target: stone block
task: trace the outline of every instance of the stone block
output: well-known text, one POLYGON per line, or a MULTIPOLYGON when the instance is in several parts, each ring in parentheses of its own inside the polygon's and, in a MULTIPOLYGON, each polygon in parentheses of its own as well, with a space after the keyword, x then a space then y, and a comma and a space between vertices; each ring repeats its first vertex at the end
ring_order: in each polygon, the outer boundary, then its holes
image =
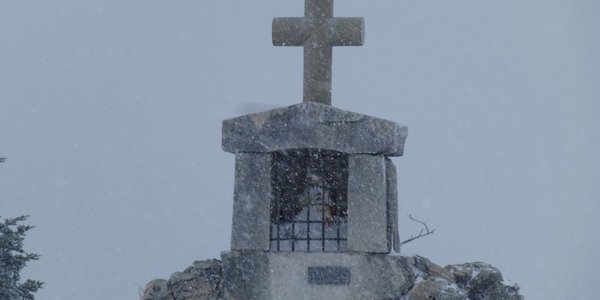
POLYGON ((223 264, 223 283, 225 299, 234 300, 258 300, 269 299, 270 287, 269 280, 270 276, 269 265, 269 261, 266 252, 246 252, 233 251, 221 253, 223 264))
POLYGON ((234 197, 231 248, 233 250, 260 250, 265 251, 269 250, 270 228, 270 204, 272 197, 271 177, 272 155, 267 153, 238 153, 236 156, 234 197))
POLYGON ((348 169, 348 251, 354 252, 389 253, 388 224, 388 206, 386 186, 384 157, 380 155, 350 155, 348 169))
POLYGON ((407 134, 407 128, 391 121, 376 118, 343 110, 327 105, 312 102, 308 102, 282 108, 243 116, 223 121, 222 136, 222 144, 224 151, 233 153, 244 152, 269 152, 289 149, 308 148, 328 149, 350 154, 380 154, 388 156, 401 156, 407 134))
POLYGON ((383 254, 361 253, 309 253, 239 252, 234 251, 222 254, 223 262, 223 284, 226 291, 226 299, 259 299, 263 300, 280 299, 399 299, 411 286, 399 264, 400 257, 396 257, 383 254), (311 282, 311 270, 337 270, 330 276, 344 276, 334 282, 326 283, 320 282, 311 282))
POLYGON ((388 217, 388 240, 392 241, 394 251, 397 253, 400 253, 400 244, 398 224, 398 200, 397 177, 397 173, 396 168, 392 160, 386 157, 385 160, 385 165, 386 179, 388 206, 389 210, 388 217))

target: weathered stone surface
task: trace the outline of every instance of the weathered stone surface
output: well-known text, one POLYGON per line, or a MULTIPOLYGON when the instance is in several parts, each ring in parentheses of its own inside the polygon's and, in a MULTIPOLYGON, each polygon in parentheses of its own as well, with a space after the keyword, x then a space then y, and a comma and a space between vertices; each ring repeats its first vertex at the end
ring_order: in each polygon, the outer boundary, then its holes
POLYGON ((149 282, 146 286, 144 290, 144 294, 141 300, 151 300, 166 299, 170 294, 167 287, 167 280, 161 279, 156 279, 149 282))
POLYGON ((214 260, 197 261, 191 266, 182 272, 177 272, 171 275, 169 280, 156 279, 147 284, 142 300, 222 300, 223 289, 221 280, 222 276, 221 261, 212 259, 214 260))
POLYGON ((420 256, 406 257, 378 254, 324 253, 296 253, 242 252, 233 251, 223 253, 222 274, 220 261, 216 260, 197 262, 182 273, 176 273, 167 281, 158 279, 150 282, 146 287, 142 300, 163 300, 254 299, 266 300, 275 299, 382 299, 423 300, 433 299, 440 300, 523 300, 517 284, 508 285, 502 281, 502 275, 497 269, 490 265, 478 262, 447 266, 443 268, 420 256), (310 284, 308 280, 308 268, 317 266, 336 266, 350 269, 351 278, 349 285, 328 285, 310 284))
POLYGON ((469 300, 465 291, 460 289, 457 285, 444 278, 432 277, 424 281, 418 282, 410 292, 407 299, 410 300, 426 300, 430 299, 443 300, 469 300))
POLYGON ((354 252, 389 253, 388 224, 388 217, 386 185, 385 177, 384 160, 384 156, 364 155, 352 155, 349 157, 348 176, 348 251, 354 252))
POLYGON ((232 223, 232 229, 231 250, 269 250, 270 228, 270 211, 272 187, 271 186, 271 169, 272 155, 265 153, 237 153, 236 161, 233 216, 232 223))
POLYGON ((352 154, 382 154, 388 156, 402 156, 404 145, 407 134, 407 128, 390 121, 372 117, 339 109, 331 106, 313 102, 308 102, 282 108, 243 116, 223 121, 222 136, 222 142, 223 150, 231 153, 248 152, 268 152, 301 148, 315 148, 332 150, 352 154))
POLYGON ((428 259, 424 257, 416 255, 411 257, 404 257, 403 261, 409 268, 413 269, 416 276, 427 280, 430 276, 443 278, 454 283, 455 279, 453 273, 442 267, 432 262, 428 259))
POLYGON ((502 273, 496 268, 486 263, 480 262, 474 262, 457 265, 446 266, 445 268, 453 274, 459 287, 468 291, 468 296, 470 300, 492 300, 496 299, 511 300, 520 300, 524 297, 518 294, 519 287, 515 284, 511 285, 506 285, 503 281, 502 273))
POLYGON ((395 166, 393 162, 390 158, 386 157, 385 160, 386 187, 386 191, 388 204, 388 240, 391 241, 388 247, 389 252, 391 251, 392 245, 395 252, 400 254, 400 248, 401 242, 399 237, 398 220, 398 200, 397 177, 397 171, 395 166))
POLYGON ((231 299, 365 299, 384 299, 393 298, 404 290, 409 290, 408 282, 405 277, 397 260, 401 258, 382 254, 342 253, 264 252, 254 252, 236 253, 232 252, 223 255, 224 266, 228 265, 235 272, 224 271, 224 286, 229 291, 227 295, 236 294, 231 299), (345 269, 350 271, 348 284, 321 284, 311 283, 309 277, 309 270, 316 267, 324 267, 345 269), (260 261, 266 265, 249 265, 249 261, 260 261), (235 284, 236 288, 229 288, 235 284))
POLYGON ((275 18, 273 22, 273 46, 304 46, 304 102, 314 101, 326 104, 331 104, 332 46, 355 46, 362 45, 364 40, 364 18, 333 18, 333 0, 307 0, 305 7, 305 17, 275 18))
POLYGON ((257 251, 247 252, 232 251, 230 252, 223 252, 221 255, 223 260, 224 294, 226 299, 231 300, 257 300, 268 299, 268 293, 270 290, 268 279, 270 275, 270 264, 267 256, 267 252, 261 252, 257 251))

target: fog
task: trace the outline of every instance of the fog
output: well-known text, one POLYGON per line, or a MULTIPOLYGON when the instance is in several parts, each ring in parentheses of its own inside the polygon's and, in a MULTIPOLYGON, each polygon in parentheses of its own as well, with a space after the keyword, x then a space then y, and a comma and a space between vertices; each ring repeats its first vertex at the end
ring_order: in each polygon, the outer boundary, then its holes
MULTIPOLYGON (((302 48, 271 46, 271 18, 303 15, 303 0, 255 1, 58 0, 54 1, 0 1, 0 156, 8 159, 0 165, 0 217, 31 216, 27 223, 38 226, 27 234, 26 250, 43 255, 39 261, 29 263, 22 276, 46 282, 36 299, 137 299, 139 290, 152 278, 165 278, 199 260, 217 257, 229 247, 233 192, 234 156, 221 150, 221 120, 236 116, 302 102, 302 48)), ((409 213, 436 229, 436 233, 403 246, 403 255, 420 254, 441 265, 481 260, 500 268, 506 281, 518 282, 526 299, 595 299, 600 293, 599 274, 600 146, 600 3, 595 1, 391 1, 337 0, 334 15, 365 17, 365 46, 334 48, 332 104, 339 108, 396 121, 410 128, 403 157, 393 159, 398 168, 400 231, 402 239, 418 232, 420 226, 407 218, 409 213)))

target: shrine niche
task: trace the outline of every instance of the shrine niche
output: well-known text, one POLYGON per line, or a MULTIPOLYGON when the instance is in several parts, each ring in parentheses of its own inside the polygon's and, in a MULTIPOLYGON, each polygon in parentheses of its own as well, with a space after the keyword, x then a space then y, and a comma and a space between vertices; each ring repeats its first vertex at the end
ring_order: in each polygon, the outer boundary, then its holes
POLYGON ((348 207, 347 203, 348 161, 347 155, 339 152, 317 149, 296 149, 273 153, 273 163, 271 179, 273 188, 273 198, 271 204, 271 251, 338 252, 347 250, 348 217, 347 212, 348 207))

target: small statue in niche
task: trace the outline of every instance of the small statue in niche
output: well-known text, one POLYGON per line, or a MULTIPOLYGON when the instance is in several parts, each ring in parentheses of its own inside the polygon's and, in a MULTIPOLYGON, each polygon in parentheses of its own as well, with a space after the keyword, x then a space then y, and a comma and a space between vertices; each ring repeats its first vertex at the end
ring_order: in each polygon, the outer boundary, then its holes
POLYGON ((280 250, 285 251, 297 251, 320 252, 344 251, 346 248, 347 226, 347 219, 346 215, 336 203, 330 192, 325 188, 321 177, 309 170, 307 173, 307 184, 305 189, 298 197, 297 201, 296 212, 291 220, 285 220, 279 224, 280 235, 283 239, 280 240, 280 250))
POLYGON ((298 221, 320 221, 328 226, 333 226, 335 206, 333 202, 330 198, 328 192, 324 189, 321 181, 321 177, 315 174, 309 173, 308 178, 309 184, 305 192, 301 197, 304 198, 300 201, 302 210, 296 214, 294 219, 298 221))

